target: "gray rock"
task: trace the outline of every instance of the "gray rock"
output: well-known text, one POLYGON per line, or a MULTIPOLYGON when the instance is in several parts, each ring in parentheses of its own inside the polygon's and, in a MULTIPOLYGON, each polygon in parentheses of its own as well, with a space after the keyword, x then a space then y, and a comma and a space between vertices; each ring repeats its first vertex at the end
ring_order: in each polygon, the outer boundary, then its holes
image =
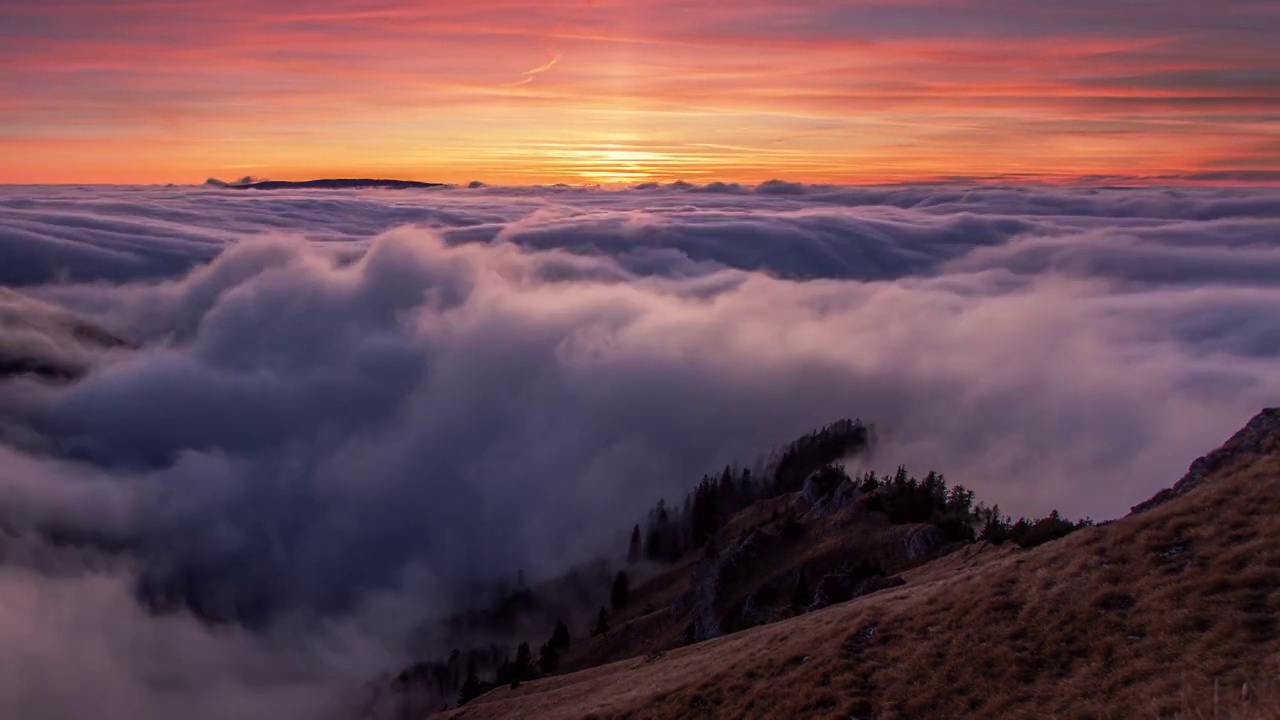
POLYGON ((919 525, 912 528, 908 533, 904 541, 906 556, 908 561, 913 564, 935 558, 947 543, 945 537, 935 525, 919 525))
POLYGON ((1194 461, 1185 475, 1170 488, 1162 490, 1148 500, 1132 507, 1130 515, 1137 514, 1154 508, 1201 485, 1208 476, 1235 462, 1243 456, 1280 452, 1280 408, 1266 408, 1250 420, 1248 424, 1234 435, 1221 447, 1194 461))

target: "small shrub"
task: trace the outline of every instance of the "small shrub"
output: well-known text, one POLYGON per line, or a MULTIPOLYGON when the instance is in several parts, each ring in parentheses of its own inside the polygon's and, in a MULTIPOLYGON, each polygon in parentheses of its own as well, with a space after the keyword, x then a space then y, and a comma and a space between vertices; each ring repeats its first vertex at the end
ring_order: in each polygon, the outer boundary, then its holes
POLYGON ((1087 521, 1076 523, 1061 518, 1055 509, 1048 517, 1034 521, 1020 520, 1011 534, 1012 539, 1022 548, 1034 547, 1050 541, 1064 537, 1084 525, 1087 521))

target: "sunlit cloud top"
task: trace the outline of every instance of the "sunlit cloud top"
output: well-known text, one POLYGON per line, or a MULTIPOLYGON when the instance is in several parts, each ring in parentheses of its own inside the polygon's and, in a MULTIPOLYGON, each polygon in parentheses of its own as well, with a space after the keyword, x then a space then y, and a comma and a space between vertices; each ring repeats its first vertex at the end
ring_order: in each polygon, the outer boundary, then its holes
POLYGON ((965 177, 1276 181, 1280 176, 1280 56, 1275 43, 1280 4, 1268 0, 1074 0, 722 1, 701 0, 470 0, 466 2, 324 0, 302 3, 51 0, 37 3, 0 0, 0 182, 194 182, 210 176, 262 175, 285 180, 321 176, 388 176, 449 182, 575 183, 726 179, 870 182, 965 177))

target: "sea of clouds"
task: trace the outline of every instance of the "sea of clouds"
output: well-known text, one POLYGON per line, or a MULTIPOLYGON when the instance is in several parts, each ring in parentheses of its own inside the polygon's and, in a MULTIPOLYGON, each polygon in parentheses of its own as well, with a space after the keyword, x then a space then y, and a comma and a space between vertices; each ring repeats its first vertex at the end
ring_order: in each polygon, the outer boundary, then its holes
POLYGON ((1113 518, 1178 478, 1192 459, 1215 447, 1265 405, 1280 404, 1280 189, 928 186, 848 188, 772 184, 647 186, 626 190, 458 188, 432 190, 260 191, 205 188, 0 187, 0 281, 51 315, 65 309, 126 341, 121 347, 78 346, 35 323, 0 323, 0 347, 69 355, 88 372, 75 382, 0 379, 0 715, 23 717, 349 717, 361 684, 404 661, 407 630, 433 613, 460 606, 473 582, 554 571, 610 546, 658 497, 679 498, 704 472, 757 454, 838 417, 861 416, 879 428, 874 469, 938 470, 1009 512, 1113 518), (233 623, 203 623, 182 607, 233 623))

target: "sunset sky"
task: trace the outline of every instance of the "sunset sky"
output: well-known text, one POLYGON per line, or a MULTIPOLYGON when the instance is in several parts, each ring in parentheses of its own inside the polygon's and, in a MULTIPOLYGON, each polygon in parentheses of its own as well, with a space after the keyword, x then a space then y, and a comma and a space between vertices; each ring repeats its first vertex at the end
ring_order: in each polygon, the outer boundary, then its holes
POLYGON ((1223 181, 1280 179, 1280 4, 1271 0, 872 0, 542 0, 316 0, 305 2, 126 0, 0 1, 0 183, 198 183, 205 178, 375 176, 450 182, 577 183, 688 180, 871 182, 965 177, 1064 180, 1101 176, 1223 181))

